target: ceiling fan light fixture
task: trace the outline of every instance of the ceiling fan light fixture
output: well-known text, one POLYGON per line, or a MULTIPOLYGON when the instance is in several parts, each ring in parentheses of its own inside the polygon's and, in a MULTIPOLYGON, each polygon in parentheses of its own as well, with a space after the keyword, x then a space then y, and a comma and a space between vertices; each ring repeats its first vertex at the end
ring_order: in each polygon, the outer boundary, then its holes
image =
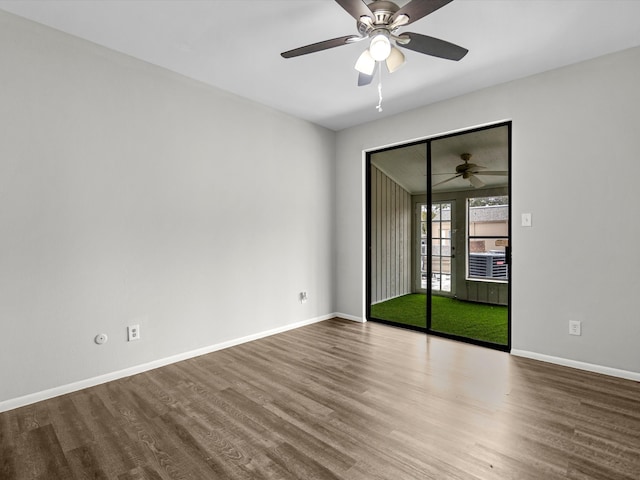
POLYGON ((371 55, 375 61, 382 61, 386 60, 389 56, 391 52, 391 44, 389 39, 387 35, 383 33, 378 33, 374 35, 371 41, 369 50, 371 55))
POLYGON ((483 182, 474 175, 473 174, 468 177, 468 181, 469 180, 471 186, 476 188, 480 188, 484 186, 485 185, 484 182, 483 182))
POLYGON ((405 62, 405 57, 403 53, 398 49, 392 46, 390 54, 386 60, 386 65, 389 73, 392 73, 399 69, 405 62))
POLYGON ((355 69, 361 73, 368 75, 372 75, 375 69, 376 64, 376 60, 372 56, 367 48, 360 56, 357 61, 355 65, 355 69))

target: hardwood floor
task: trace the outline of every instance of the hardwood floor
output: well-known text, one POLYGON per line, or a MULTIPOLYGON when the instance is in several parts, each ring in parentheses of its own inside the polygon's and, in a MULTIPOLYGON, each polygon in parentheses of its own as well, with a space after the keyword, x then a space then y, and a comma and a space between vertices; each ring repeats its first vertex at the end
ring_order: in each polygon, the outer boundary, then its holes
POLYGON ((391 480, 418 479, 573 479, 640 479, 640 384, 515 357, 502 353, 374 323, 361 324, 337 319, 330 320, 0 414, 0 479, 306 479, 391 480))

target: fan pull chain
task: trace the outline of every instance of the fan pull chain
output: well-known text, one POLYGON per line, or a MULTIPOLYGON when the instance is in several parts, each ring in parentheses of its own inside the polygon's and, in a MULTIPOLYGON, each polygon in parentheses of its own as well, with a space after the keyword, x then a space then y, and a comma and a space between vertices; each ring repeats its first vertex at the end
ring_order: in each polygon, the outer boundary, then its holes
POLYGON ((378 80, 379 78, 378 86, 378 90, 379 100, 378 104, 376 108, 378 112, 382 112, 382 102, 383 98, 382 93, 382 72, 381 63, 383 62, 377 62, 378 64, 378 80))

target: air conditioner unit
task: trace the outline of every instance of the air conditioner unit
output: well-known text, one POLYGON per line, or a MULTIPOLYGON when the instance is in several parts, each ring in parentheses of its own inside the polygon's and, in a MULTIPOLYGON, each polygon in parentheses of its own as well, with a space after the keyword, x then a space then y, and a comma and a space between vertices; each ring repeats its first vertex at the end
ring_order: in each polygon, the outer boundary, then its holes
POLYGON ((506 255, 502 252, 485 252, 481 253, 469 253, 469 277, 508 279, 508 265, 506 261, 506 255))

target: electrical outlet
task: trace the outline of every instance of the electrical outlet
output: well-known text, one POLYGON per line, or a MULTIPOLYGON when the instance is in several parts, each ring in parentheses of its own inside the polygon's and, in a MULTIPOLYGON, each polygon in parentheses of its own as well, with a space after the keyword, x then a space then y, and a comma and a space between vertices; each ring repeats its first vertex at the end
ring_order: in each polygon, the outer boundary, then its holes
POLYGON ((308 295, 306 291, 302 291, 301 293, 300 291, 299 298, 301 303, 305 303, 308 299, 308 295))
POLYGON ((572 335, 580 336, 581 334, 581 321, 574 320, 570 320, 569 323, 569 334, 572 335))
POLYGON ((127 331, 128 341, 132 341, 139 340, 140 338, 140 326, 138 325, 132 325, 127 327, 127 331))

